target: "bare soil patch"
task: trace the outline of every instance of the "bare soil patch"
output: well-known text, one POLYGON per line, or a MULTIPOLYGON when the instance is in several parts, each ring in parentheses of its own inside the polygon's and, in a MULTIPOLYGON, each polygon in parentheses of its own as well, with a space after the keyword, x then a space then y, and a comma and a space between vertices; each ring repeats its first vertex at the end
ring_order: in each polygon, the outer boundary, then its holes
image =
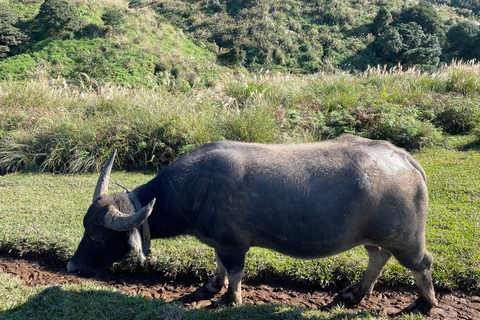
MULTIPOLYGON (((223 292, 215 295, 210 293, 205 289, 204 284, 196 282, 190 279, 172 280, 141 274, 119 275, 106 272, 93 279, 83 279, 67 272, 66 266, 59 262, 36 256, 17 258, 5 253, 0 253, 0 272, 18 276, 26 286, 70 284, 76 284, 88 281, 115 287, 120 290, 158 299, 163 299, 168 302, 175 300, 179 301, 187 308, 209 307, 223 292)), ((343 302, 338 297, 339 290, 313 290, 290 283, 267 283, 255 284, 245 283, 243 287, 243 303, 253 305, 259 305, 269 303, 303 306, 312 309, 327 309, 343 302)), ((418 297, 414 287, 394 287, 377 284, 373 294, 356 306, 347 306, 353 310, 370 310, 375 311, 384 316, 389 316, 393 317, 399 313, 418 297)), ((480 319, 480 296, 459 291, 452 292, 437 292, 439 307, 432 310, 431 317, 435 319, 480 319)))

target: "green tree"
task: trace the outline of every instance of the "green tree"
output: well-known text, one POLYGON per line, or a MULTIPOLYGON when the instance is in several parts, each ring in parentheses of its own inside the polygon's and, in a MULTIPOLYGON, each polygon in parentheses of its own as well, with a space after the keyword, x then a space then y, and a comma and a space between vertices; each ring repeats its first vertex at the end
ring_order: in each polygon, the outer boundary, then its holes
POLYGON ((438 36, 443 35, 443 30, 438 13, 435 9, 432 4, 426 1, 420 1, 419 4, 402 11, 400 23, 406 23, 413 22, 421 26, 423 31, 430 34, 434 34, 438 36))
POLYGON ((130 2, 129 0, 128 8, 133 9, 136 11, 139 11, 137 10, 146 6, 146 4, 144 4, 142 0, 131 0, 130 2))
POLYGON ((10 7, 3 3, 0 3, 0 57, 4 57, 15 52, 19 47, 20 44, 28 38, 25 33, 19 29, 14 26, 19 21, 18 16, 10 7))
POLYGON ((388 25, 390 23, 393 21, 392 15, 390 11, 384 7, 382 7, 378 12, 373 21, 372 26, 372 31, 375 35, 383 31, 388 25))
POLYGON ((121 26, 125 23, 125 18, 123 14, 117 10, 113 9, 109 9, 107 8, 103 14, 102 13, 101 19, 104 23, 107 26, 111 28, 114 33, 117 31, 121 30, 121 26))
POLYGON ((375 41, 377 56, 380 57, 381 62, 391 66, 395 65, 399 63, 407 67, 413 66, 417 66, 425 70, 433 71, 438 66, 440 59, 441 49, 439 40, 437 36, 423 32, 422 27, 414 22, 400 24, 393 26, 389 26, 385 32, 375 41))
POLYGON ((478 51, 473 50, 478 39, 480 35, 480 26, 468 21, 464 21, 457 24, 450 28, 446 35, 447 38, 450 44, 450 50, 454 56, 465 59, 472 59, 478 57, 478 51))
POLYGON ((49 34, 61 38, 74 35, 72 34, 80 29, 80 20, 76 9, 68 0, 45 0, 41 6, 39 12, 36 17, 36 19, 40 25, 40 30, 45 31, 49 34))

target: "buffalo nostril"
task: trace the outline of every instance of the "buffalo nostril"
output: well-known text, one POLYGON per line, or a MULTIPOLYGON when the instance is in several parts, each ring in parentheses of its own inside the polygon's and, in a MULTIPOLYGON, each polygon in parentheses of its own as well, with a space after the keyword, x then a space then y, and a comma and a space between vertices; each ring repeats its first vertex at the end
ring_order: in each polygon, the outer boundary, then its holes
POLYGON ((73 261, 69 261, 67 265, 67 270, 72 273, 77 273, 79 272, 79 268, 76 267, 72 262, 73 261))

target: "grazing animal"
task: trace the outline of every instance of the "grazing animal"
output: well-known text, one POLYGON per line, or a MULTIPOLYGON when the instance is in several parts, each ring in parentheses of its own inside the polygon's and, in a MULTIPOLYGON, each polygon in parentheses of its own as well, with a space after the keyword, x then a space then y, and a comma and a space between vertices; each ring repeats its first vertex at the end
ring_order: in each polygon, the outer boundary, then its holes
POLYGON ((307 259, 330 256, 363 244, 368 252, 369 263, 361 281, 343 291, 343 298, 356 303, 372 291, 375 282, 384 266, 392 255, 413 274, 420 292, 419 297, 408 309, 427 313, 437 304, 431 278, 432 255, 425 250, 425 229, 428 201, 425 173, 419 164, 405 151, 385 141, 376 141, 344 134, 335 140, 301 145, 269 145, 223 141, 209 143, 181 157, 168 166, 152 180, 128 193, 108 194, 108 181, 115 155, 115 151, 102 171, 94 194, 93 201, 84 218, 85 232, 77 250, 68 264, 68 270, 85 277, 92 277, 101 269, 120 259, 132 249, 138 252, 141 259, 148 253, 149 239, 171 237, 184 234, 195 236, 204 243, 214 248, 218 267, 218 274, 207 283, 207 290, 218 293, 225 286, 229 289, 214 305, 241 304, 241 284, 246 252, 253 246, 271 249, 290 256, 307 259))

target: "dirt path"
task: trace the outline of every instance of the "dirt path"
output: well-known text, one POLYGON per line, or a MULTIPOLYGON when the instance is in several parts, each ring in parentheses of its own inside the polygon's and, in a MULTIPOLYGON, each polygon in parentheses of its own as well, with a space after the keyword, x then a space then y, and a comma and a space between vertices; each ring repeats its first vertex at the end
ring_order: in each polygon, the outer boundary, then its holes
MULTIPOLYGON (((66 272, 66 267, 61 263, 35 258, 13 258, 4 253, 0 253, 0 273, 6 273, 20 277, 26 286, 62 284, 74 284, 91 281, 114 287, 121 290, 138 294, 141 293, 149 297, 171 301, 177 299, 187 308, 209 307, 221 294, 215 295, 208 293, 203 284, 186 280, 180 281, 170 281, 152 276, 140 275, 129 275, 129 276, 106 274, 91 280, 82 279, 66 272)), ((310 309, 327 308, 338 303, 337 291, 314 291, 286 283, 249 285, 248 283, 243 285, 243 300, 245 304, 258 305, 268 303, 272 303, 303 306, 310 309)), ((382 315, 394 316, 416 299, 416 293, 414 289, 401 287, 397 288, 377 285, 373 295, 356 306, 352 307, 353 310, 373 310, 382 315)), ((440 307, 432 310, 431 317, 437 319, 480 319, 480 296, 470 296, 461 292, 446 293, 441 291, 437 296, 440 307)))

